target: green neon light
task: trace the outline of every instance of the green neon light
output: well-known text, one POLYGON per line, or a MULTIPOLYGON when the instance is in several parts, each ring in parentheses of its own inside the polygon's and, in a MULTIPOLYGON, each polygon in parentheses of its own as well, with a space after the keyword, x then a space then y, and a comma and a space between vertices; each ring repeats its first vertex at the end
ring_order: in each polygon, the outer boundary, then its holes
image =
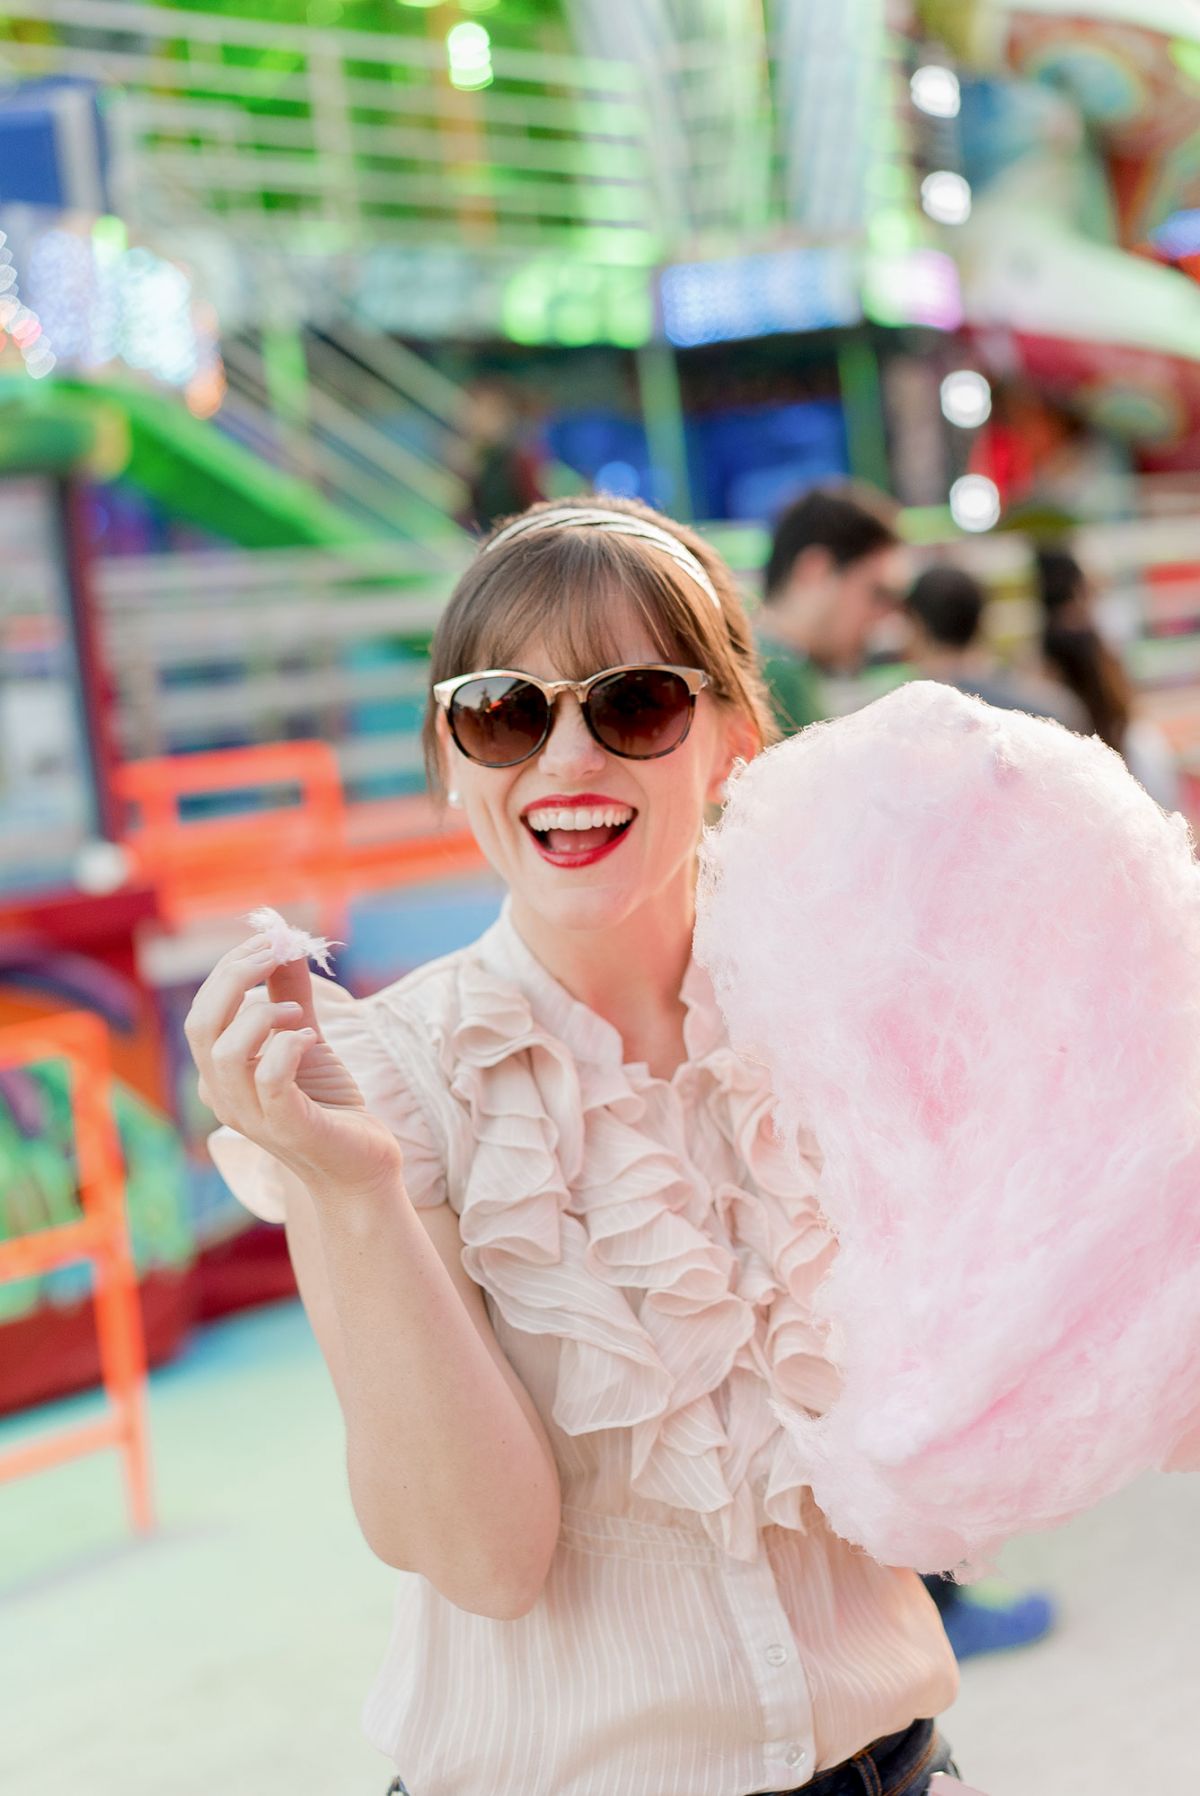
POLYGON ((561 344, 569 347, 601 342, 635 349, 650 341, 653 331, 653 305, 650 276, 646 270, 608 267, 594 263, 543 259, 529 263, 514 274, 505 288, 501 311, 502 330, 513 341, 530 344, 561 344))
POLYGON ((1176 39, 1171 42, 1170 47, 1171 59, 1182 74, 1193 82, 1200 84, 1200 40, 1176 39))

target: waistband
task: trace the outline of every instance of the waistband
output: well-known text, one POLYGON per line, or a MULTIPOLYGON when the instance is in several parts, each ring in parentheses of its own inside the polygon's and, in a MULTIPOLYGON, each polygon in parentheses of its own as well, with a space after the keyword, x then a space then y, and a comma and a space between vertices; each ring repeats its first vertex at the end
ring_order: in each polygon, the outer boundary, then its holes
POLYGON ((821 1773, 813 1779, 782 1796, 860 1796, 890 1796, 902 1790, 934 1756, 937 1740, 935 1725, 932 1720, 921 1719, 897 1733, 876 1740, 844 1762, 821 1773))
MULTIPOLYGON (((860 1788, 863 1796, 894 1796, 933 1758, 937 1742, 933 1720, 917 1720, 907 1729, 875 1741, 848 1760, 824 1772, 809 1782, 779 1796, 859 1796, 860 1788), (859 1780, 856 1784, 849 1781, 852 1773, 859 1780)), ((389 1786, 388 1796, 410 1796, 402 1779, 398 1775, 389 1786)))

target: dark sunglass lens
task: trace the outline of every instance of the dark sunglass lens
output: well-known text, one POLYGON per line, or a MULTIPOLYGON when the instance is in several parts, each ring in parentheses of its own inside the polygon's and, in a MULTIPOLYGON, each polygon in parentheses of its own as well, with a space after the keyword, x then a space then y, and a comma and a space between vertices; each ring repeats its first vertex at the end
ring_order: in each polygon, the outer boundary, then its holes
POLYGON ((547 731, 547 701, 540 690, 526 681, 507 676, 471 680, 455 692, 451 701, 450 720, 455 739, 465 755, 485 765, 499 767, 518 763, 535 752, 547 731))
POLYGON ((598 739, 612 752, 630 758, 649 758, 669 752, 685 738, 690 722, 692 698, 686 681, 677 674, 661 670, 645 669, 618 673, 594 686, 589 696, 589 716, 598 739))

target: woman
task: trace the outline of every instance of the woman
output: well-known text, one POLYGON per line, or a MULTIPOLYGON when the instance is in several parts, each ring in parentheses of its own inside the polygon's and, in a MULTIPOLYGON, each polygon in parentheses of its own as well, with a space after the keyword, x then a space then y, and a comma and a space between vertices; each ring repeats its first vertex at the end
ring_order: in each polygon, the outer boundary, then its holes
POLYGON ((933 1605, 915 1575, 878 1566, 831 1535, 788 1454, 770 1400, 824 1407, 835 1383, 810 1302, 833 1250, 815 1205, 816 1162, 798 1179, 777 1148, 762 1076, 732 1055, 707 981, 691 960, 696 850, 704 818, 734 767, 770 735, 747 622, 728 571, 704 541, 634 502, 539 505, 489 539, 455 591, 435 637, 427 744, 433 781, 446 781, 509 895, 502 918, 479 942, 360 1002, 293 963, 253 992, 271 963, 257 939, 222 960, 199 992, 187 1026, 205 1094, 223 1123, 213 1156, 256 1214, 285 1220, 301 1291, 345 1413, 351 1491, 366 1540, 401 1576, 393 1641, 365 1713, 368 1732, 419 1796, 741 1796, 802 1788, 820 1796, 917 1796, 949 1759, 929 1720, 954 1699, 957 1672, 933 1605))
POLYGON ((1120 753, 1135 778, 1165 810, 1179 809, 1181 796, 1177 763, 1166 738, 1151 720, 1136 715, 1134 687, 1120 657, 1106 641, 1094 621, 1088 580, 1081 566, 1070 553, 1060 549, 1041 548, 1036 558, 1038 592, 1043 614, 1042 650, 1049 671, 1081 705, 1086 717, 1086 728, 1120 753))

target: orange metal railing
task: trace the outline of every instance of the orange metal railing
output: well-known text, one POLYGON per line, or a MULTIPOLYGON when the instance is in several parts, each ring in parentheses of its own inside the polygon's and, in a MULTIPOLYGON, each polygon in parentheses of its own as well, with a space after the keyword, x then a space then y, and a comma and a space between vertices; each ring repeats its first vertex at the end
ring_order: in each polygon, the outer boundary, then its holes
POLYGON ((139 876, 157 887, 160 915, 168 927, 179 927, 196 918, 240 907, 244 894, 259 885, 281 906, 300 901, 316 903, 323 934, 338 935, 345 911, 346 808, 338 763, 330 746, 306 740, 130 762, 116 772, 117 795, 137 810, 124 838, 139 876), (184 798, 277 790, 295 789, 295 802, 277 800, 234 815, 188 817, 182 814, 184 798))
POLYGON ((122 1455, 131 1520, 138 1532, 149 1533, 154 1524, 150 1461, 144 1336, 126 1214, 124 1171, 111 1102, 112 1079, 107 1027, 93 1014, 71 1012, 0 1028, 0 1066, 17 1067, 54 1059, 67 1061, 80 1203, 80 1219, 0 1240, 0 1282, 38 1276, 77 1261, 89 1261, 95 1272, 94 1301, 102 1377, 108 1398, 108 1414, 99 1421, 38 1437, 0 1455, 0 1484, 96 1451, 116 1447, 122 1455))
POLYGON ((337 940, 345 936, 346 907, 351 894, 477 870, 484 862, 468 830, 444 827, 427 799, 416 798, 347 807, 337 757, 328 743, 295 741, 126 763, 116 774, 117 794, 138 812, 124 837, 139 877, 156 886, 161 919, 173 930, 199 918, 233 914, 267 901, 281 909, 299 902, 316 907, 318 932, 337 940), (248 813, 190 819, 181 814, 185 796, 281 790, 295 791, 294 802, 273 801, 248 813))

